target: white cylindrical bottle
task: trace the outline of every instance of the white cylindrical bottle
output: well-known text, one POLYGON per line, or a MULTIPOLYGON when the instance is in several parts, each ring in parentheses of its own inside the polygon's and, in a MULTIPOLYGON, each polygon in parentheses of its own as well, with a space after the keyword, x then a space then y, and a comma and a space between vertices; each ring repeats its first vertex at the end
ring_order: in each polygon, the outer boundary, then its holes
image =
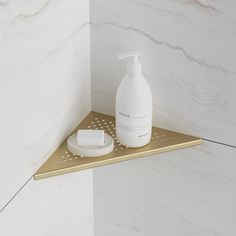
POLYGON ((131 58, 131 62, 127 66, 127 73, 120 85, 117 91, 116 96, 116 135, 119 143, 127 147, 141 147, 149 143, 151 138, 152 126, 152 95, 151 90, 146 80, 143 76, 141 70, 141 65, 138 61, 138 55, 134 54, 125 55, 119 56, 120 59, 131 58))

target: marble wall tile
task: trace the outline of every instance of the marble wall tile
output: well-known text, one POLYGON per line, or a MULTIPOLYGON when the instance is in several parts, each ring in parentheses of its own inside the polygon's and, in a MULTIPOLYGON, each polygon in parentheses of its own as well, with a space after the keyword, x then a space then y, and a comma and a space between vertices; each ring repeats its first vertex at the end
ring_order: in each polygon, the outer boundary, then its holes
POLYGON ((18 190, 32 175, 69 133, 84 117, 91 110, 90 97, 90 67, 89 2, 85 0, 61 0, 57 1, 51 0, 23 0, 15 1, 5 0, 0 2, 0 131, 0 210, 18 190))
POLYGON ((184 236, 188 235, 195 236, 232 236, 236 235, 236 227, 235 223, 236 215, 236 174, 235 170, 236 160, 236 149, 206 142, 201 146, 180 150, 162 154, 120 163, 95 169, 93 174, 94 184, 95 236, 109 235, 120 236, 142 236, 146 235, 153 236, 161 235, 166 236, 184 236))
POLYGON ((82 236, 93 236, 93 197, 92 174, 92 170, 87 170, 37 181, 31 180, 29 182, 0 215, 0 235, 5 236, 11 236, 15 235, 22 236, 47 236, 71 236, 75 235, 82 236))
POLYGON ((236 95, 235 91, 236 85, 236 16, 235 12, 236 4, 235 0, 223 1, 195 0, 122 0, 118 1, 112 0, 91 0, 91 45, 92 101, 94 110, 114 114, 115 96, 116 90, 125 73, 125 64, 117 59, 118 54, 129 51, 137 51, 143 54, 142 61, 144 74, 148 79, 153 92, 154 110, 154 124, 164 127, 203 137, 212 140, 229 144, 236 145, 236 95))

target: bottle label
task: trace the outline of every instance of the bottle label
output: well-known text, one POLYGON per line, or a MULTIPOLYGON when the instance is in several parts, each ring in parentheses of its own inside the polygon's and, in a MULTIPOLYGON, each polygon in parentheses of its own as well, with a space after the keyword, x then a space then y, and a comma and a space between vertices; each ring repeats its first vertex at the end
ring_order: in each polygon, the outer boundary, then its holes
POLYGON ((120 112, 119 113, 120 115, 124 117, 127 117, 133 119, 144 119, 148 117, 148 114, 140 115, 135 115, 137 116, 128 114, 120 112))
POLYGON ((133 115, 119 111, 118 114, 117 125, 119 130, 125 132, 126 132, 133 136, 140 138, 146 137, 146 136, 150 135, 151 129, 151 117, 148 113, 133 115))

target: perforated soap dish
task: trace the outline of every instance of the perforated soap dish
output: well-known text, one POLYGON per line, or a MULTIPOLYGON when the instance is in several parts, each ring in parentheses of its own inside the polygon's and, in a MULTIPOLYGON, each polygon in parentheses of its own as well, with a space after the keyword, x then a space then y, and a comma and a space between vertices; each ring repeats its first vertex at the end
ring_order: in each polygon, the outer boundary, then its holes
POLYGON ((83 157, 70 153, 67 147, 67 138, 62 144, 49 158, 39 169, 34 175, 35 180, 49 177, 72 172, 114 163, 137 158, 150 155, 169 151, 183 148, 198 145, 202 143, 202 139, 192 136, 156 127, 153 126, 151 142, 146 146, 139 148, 127 148, 118 143, 115 133, 115 121, 114 117, 92 111, 71 134, 72 135, 76 133, 80 129, 101 129, 103 130, 114 139, 114 148, 112 152, 106 155, 99 157, 88 157, 90 158, 83 157))

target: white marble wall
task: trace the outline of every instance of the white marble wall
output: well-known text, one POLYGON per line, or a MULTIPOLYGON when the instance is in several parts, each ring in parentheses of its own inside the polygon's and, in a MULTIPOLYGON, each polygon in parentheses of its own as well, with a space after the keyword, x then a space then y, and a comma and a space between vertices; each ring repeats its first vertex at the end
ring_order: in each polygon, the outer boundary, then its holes
MULTIPOLYGON (((0 5, 0 126, 0 211, 19 190, 69 133, 85 116, 91 110, 90 91, 90 46, 89 13, 89 2, 85 0, 20 0, 16 1, 8 0, 1 0, 0 5)), ((37 190, 39 185, 30 180, 32 188, 39 194, 34 195, 34 204, 32 205, 31 195, 27 195, 19 204, 24 205, 24 209, 19 206, 20 211, 31 210, 40 215, 42 210, 48 211, 36 203, 42 201, 46 204, 53 201, 53 194, 44 199, 47 189, 55 189, 53 181, 46 189, 37 190), (33 209, 28 209, 29 205, 33 209)), ((92 182, 91 170, 89 175, 84 179, 84 184, 90 186, 92 182)), ((88 198, 88 202, 92 207, 91 189, 84 193, 88 198)), ((71 191, 63 194, 64 201, 69 203, 71 191)), ((38 222, 47 224, 48 217, 38 217, 38 222)), ((19 234, 22 235, 43 235, 35 228, 36 234, 19 234)), ((51 217, 58 217, 58 210, 51 214, 51 217)), ((79 183, 76 197, 80 194, 79 183)), ((14 224, 9 216, 9 225, 14 224)), ((82 214, 77 217, 78 223, 81 219, 82 214)), ((74 183, 80 179, 78 175, 74 183)), ((92 213, 88 207, 88 214, 92 213)), ((30 213, 29 218, 34 217, 30 213)))
POLYGON ((185 236, 236 236, 236 227, 235 223, 236 215, 236 174, 235 170, 236 160, 236 149, 220 145, 205 142, 202 146, 180 150, 135 160, 98 168, 94 172, 94 186, 95 236, 111 235, 116 236, 185 236))
MULTIPOLYGON (((160 126, 195 135, 218 142, 236 146, 236 38, 236 2, 232 0, 225 1, 201 0, 91 0, 91 56, 92 94, 92 106, 94 110, 114 114, 115 95, 117 87, 125 73, 125 64, 117 59, 118 54, 128 51, 137 51, 143 55, 142 61, 144 74, 148 79, 153 92, 154 110, 154 124, 160 126)), ((127 162, 95 169, 93 173, 94 183, 95 236, 111 235, 118 236, 148 235, 179 236, 189 235, 194 236, 236 236, 235 220, 236 216, 236 181, 235 166, 236 148, 205 142, 203 146, 163 154, 138 160, 127 162)))
POLYGON ((91 0, 91 18, 92 24, 91 31, 92 85, 93 109, 109 113, 114 113, 115 92, 125 72, 125 64, 117 60, 117 54, 128 51, 139 51, 142 55, 143 71, 152 88, 154 100, 154 121, 157 125, 200 136, 212 140, 229 144, 236 145, 236 96, 235 92, 236 84, 236 16, 235 12, 236 4, 235 0, 221 1, 199 0, 91 0))
POLYGON ((92 174, 91 170, 87 170, 37 181, 30 180, 26 186, 20 191, 14 199, 4 210, 0 215, 0 236, 12 236, 16 235, 21 236, 67 236, 94 236, 93 205, 93 195, 92 174))

